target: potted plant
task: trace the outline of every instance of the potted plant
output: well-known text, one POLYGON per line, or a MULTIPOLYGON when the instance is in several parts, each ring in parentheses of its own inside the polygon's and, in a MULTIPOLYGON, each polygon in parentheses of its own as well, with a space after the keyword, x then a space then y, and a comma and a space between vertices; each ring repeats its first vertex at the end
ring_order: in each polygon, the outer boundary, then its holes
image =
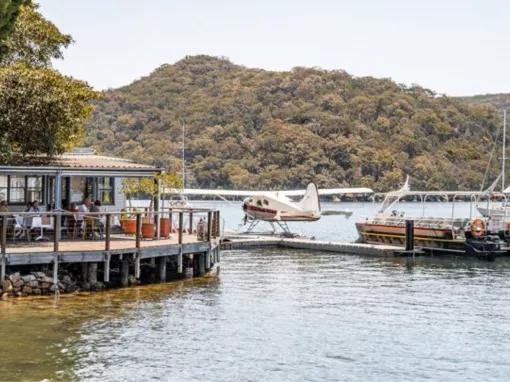
MULTIPOLYGON (((180 177, 175 173, 162 173, 158 175, 158 177, 161 183, 161 186, 166 189, 177 189, 182 188, 182 181, 180 177)), ((172 222, 170 217, 166 217, 162 216, 160 219, 160 238, 169 238, 172 228, 172 222)), ((162 193, 161 208, 164 209, 165 195, 166 194, 162 193)))
POLYGON ((139 188, 139 184, 138 179, 127 178, 123 180, 122 185, 122 191, 126 196, 128 200, 128 210, 123 209, 123 212, 120 217, 120 222, 122 230, 125 234, 132 235, 136 234, 136 218, 134 213, 136 210, 132 208, 132 204, 131 200, 133 196, 138 192, 139 188))

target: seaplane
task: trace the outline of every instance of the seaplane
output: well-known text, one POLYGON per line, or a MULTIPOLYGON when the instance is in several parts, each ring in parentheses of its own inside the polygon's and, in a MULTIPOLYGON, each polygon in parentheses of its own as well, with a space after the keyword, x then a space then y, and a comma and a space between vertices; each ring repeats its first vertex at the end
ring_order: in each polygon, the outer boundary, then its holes
POLYGON ((273 234, 277 233, 277 226, 281 229, 283 234, 287 236, 293 236, 286 222, 310 222, 319 220, 324 213, 329 215, 336 214, 351 215, 352 211, 339 210, 321 211, 320 196, 332 195, 373 195, 373 190, 369 188, 341 188, 319 189, 314 182, 307 184, 306 189, 298 190, 264 191, 207 189, 176 189, 166 190, 162 192, 184 195, 216 196, 224 200, 229 197, 243 197, 242 208, 244 213, 243 224, 248 226, 244 233, 252 233, 255 227, 261 222, 267 222, 271 225, 273 234), (297 202, 294 198, 300 198, 297 202))

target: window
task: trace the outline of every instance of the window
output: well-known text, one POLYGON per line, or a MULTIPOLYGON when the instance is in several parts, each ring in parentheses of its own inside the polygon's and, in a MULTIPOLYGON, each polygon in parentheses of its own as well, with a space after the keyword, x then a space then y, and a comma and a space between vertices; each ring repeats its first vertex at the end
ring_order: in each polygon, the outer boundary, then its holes
POLYGON ((114 177, 98 177, 97 180, 97 199, 101 201, 102 204, 110 205, 114 204, 114 177))
POLYGON ((7 201, 8 189, 8 177, 6 176, 0 176, 0 201, 3 200, 7 201))
POLYGON ((27 185, 26 200, 27 202, 31 201, 32 202, 37 200, 38 202, 42 201, 42 194, 43 186, 42 177, 36 176, 31 176, 27 177, 27 185))
POLYGON ((23 176, 9 176, 9 197, 8 201, 12 204, 21 204, 25 203, 25 196, 26 178, 23 176))
POLYGON ((29 201, 37 200, 41 202, 43 199, 43 177, 39 176, 33 176, 5 175, 0 177, 0 200, 6 200, 10 204, 24 204, 29 201))

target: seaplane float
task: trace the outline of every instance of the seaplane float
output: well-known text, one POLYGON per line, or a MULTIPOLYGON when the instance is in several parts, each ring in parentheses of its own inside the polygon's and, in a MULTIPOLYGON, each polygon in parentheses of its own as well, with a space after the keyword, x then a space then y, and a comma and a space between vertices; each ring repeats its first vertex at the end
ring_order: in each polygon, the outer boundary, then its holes
POLYGON ((355 223, 359 236, 359 241, 368 243, 402 245, 405 241, 406 220, 413 220, 414 230, 414 239, 416 246, 425 252, 435 254, 471 255, 481 259, 494 260, 496 257, 509 254, 510 235, 510 216, 482 216, 476 212, 479 199, 491 199, 486 191, 481 192, 461 191, 441 191, 435 192, 411 191, 409 185, 409 178, 407 178, 405 184, 400 190, 387 193, 381 207, 375 216, 355 223), (452 208, 450 217, 426 217, 424 212, 427 199, 443 198, 452 202, 452 208), (399 210, 399 202, 406 199, 420 199, 422 204, 422 216, 408 216, 403 212, 399 210), (469 217, 455 217, 455 204, 461 198, 470 200, 470 208, 469 217))
POLYGON ((224 199, 228 197, 243 197, 242 208, 244 214, 243 225, 249 225, 243 233, 253 233, 256 226, 261 222, 268 222, 272 228, 272 234, 280 233, 286 236, 293 236, 286 222, 310 222, 319 220, 323 214, 331 215, 335 214, 349 216, 353 211, 338 209, 325 211, 321 211, 320 196, 357 195, 365 196, 372 195, 373 191, 369 188, 337 188, 319 189, 314 182, 307 184, 306 189, 298 190, 263 191, 207 189, 200 189, 164 190, 165 193, 176 193, 181 195, 214 196, 224 199), (282 231, 278 232, 277 227, 282 231))

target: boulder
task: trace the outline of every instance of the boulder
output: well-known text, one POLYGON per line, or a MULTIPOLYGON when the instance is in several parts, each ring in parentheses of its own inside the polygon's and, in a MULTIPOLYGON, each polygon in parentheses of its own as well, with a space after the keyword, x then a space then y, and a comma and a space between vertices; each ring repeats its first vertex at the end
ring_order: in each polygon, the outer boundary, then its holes
POLYGON ((41 289, 37 288, 33 288, 35 289, 32 289, 32 293, 35 295, 41 295, 42 293, 41 289))
POLYGON ((39 282, 36 280, 31 281, 29 282, 29 286, 32 288, 37 288, 39 286, 39 282))
POLYGON ((27 285, 25 285, 22 290, 23 293, 28 295, 32 294, 33 291, 32 288, 27 285))
POLYGON ((36 277, 34 275, 30 274, 26 275, 25 275, 21 277, 24 283, 30 283, 31 281, 35 281, 36 279, 36 277))
POLYGON ((9 280, 14 284, 20 280, 21 280, 21 277, 19 271, 8 276, 9 280))
POLYGON ((14 289, 13 288, 12 282, 8 279, 6 279, 1 282, 2 289, 4 293, 6 292, 10 292, 14 289))
POLYGON ((46 275, 44 272, 32 272, 32 276, 33 274, 37 279, 41 279, 47 276, 46 275))

